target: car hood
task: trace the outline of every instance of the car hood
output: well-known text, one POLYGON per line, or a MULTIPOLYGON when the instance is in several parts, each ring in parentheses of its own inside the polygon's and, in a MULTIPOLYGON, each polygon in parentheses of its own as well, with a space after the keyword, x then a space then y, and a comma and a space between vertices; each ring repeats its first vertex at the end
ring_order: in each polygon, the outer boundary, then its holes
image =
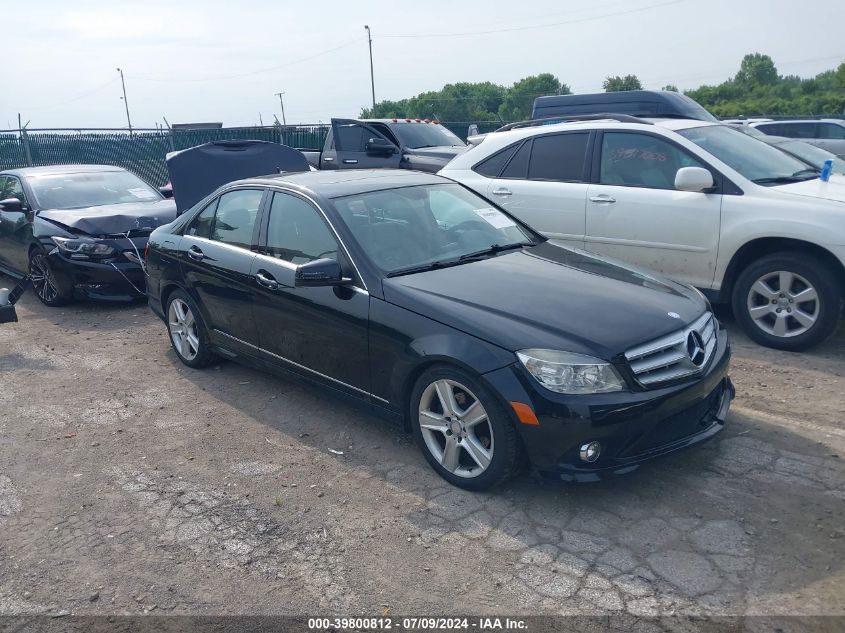
POLYGON ((845 176, 833 174, 828 182, 824 182, 817 178, 800 182, 777 186, 772 188, 780 192, 815 198, 819 198, 841 202, 845 202, 845 176))
POLYGON ((75 232, 80 232, 93 236, 113 235, 141 229, 152 229, 175 220, 176 214, 176 204, 171 200, 160 200, 152 202, 114 204, 75 209, 55 210, 43 210, 38 213, 39 218, 75 232))
POLYGON ((461 146, 444 146, 440 147, 430 147, 414 149, 409 148, 405 150, 405 154, 415 156, 421 156, 435 158, 441 158, 449 160, 466 151, 469 147, 461 146))
POLYGON ((529 348, 547 348, 586 354, 610 360, 629 348, 675 331, 694 321, 707 309, 707 302, 689 287, 583 252, 546 242, 535 247, 453 267, 384 279, 385 300, 438 321, 512 351, 529 348))

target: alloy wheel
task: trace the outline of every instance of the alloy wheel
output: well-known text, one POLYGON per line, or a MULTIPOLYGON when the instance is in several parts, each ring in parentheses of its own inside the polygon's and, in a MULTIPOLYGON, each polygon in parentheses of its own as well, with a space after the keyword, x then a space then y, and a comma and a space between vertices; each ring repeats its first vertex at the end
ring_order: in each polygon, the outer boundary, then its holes
POLYGON ((195 318, 191 309, 186 302, 176 297, 171 301, 168 313, 168 322, 171 339, 176 350, 183 358, 189 361, 193 360, 199 352, 199 338, 195 318))
POLYGON ((418 414, 418 420, 426 447, 438 463, 449 472, 462 478, 476 478, 489 467, 493 456, 494 442, 493 430, 486 411, 479 399, 465 386, 454 380, 440 379, 428 385, 421 395, 418 414))
POLYGON ((34 253, 30 259, 30 274, 31 282, 36 293, 43 302, 48 304, 56 300, 59 294, 58 288, 54 279, 45 255, 42 253, 34 253))
POLYGON ((806 278, 789 271, 773 271, 762 276, 751 286, 747 298, 747 309, 755 325, 768 334, 779 337, 794 337, 805 333, 815 325, 821 310, 818 292, 806 278))

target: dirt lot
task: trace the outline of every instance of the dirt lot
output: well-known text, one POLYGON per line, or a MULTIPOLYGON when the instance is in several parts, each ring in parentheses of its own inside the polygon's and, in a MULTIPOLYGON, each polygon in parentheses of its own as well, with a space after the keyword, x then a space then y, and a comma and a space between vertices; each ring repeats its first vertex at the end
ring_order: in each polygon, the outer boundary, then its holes
POLYGON ((0 614, 66 611, 81 614, 142 613, 296 614, 498 614, 581 613, 845 614, 845 329, 819 351, 797 356, 757 347, 735 331, 733 375, 738 392, 726 431, 710 444, 647 466, 628 478, 588 485, 548 483, 527 475, 490 494, 471 494, 448 486, 431 471, 412 441, 393 428, 303 383, 282 380, 229 362, 202 372, 183 368, 170 349, 164 326, 143 305, 115 306, 81 304, 58 310, 42 307, 30 293, 19 308, 21 323, 0 326, 0 614))

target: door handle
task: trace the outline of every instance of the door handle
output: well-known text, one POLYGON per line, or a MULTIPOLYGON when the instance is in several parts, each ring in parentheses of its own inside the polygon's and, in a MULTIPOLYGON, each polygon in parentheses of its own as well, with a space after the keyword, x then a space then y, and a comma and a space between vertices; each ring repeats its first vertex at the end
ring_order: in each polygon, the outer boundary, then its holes
POLYGON ((187 250, 187 255, 192 259, 196 261, 201 261, 204 257, 204 253, 196 246, 192 246, 187 250))
POLYGON ((279 287, 279 283, 268 273, 262 270, 262 271, 257 272, 255 277, 258 284, 269 289, 274 290, 279 287))
POLYGON ((607 204, 611 204, 616 202, 615 198, 606 194, 599 194, 601 195, 593 196, 589 198, 591 202, 602 204, 602 203, 607 204))
POLYGON ((512 193, 509 189, 505 188, 499 188, 492 191, 493 194, 499 196, 508 196, 512 195, 512 193))
POLYGON ((332 157, 323 157, 323 161, 326 162, 333 162, 334 158, 332 157))
POLYGON ((358 160, 356 159, 343 159, 342 163, 343 162, 345 164, 358 164, 358 160))

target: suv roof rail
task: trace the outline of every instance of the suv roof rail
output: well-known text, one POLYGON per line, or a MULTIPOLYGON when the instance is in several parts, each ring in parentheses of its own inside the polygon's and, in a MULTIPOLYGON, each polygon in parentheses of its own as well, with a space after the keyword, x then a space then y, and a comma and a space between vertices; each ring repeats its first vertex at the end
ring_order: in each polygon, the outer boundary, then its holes
POLYGON ((590 114, 540 118, 510 123, 494 131, 501 132, 515 129, 570 122, 601 120, 613 120, 624 123, 636 123, 648 125, 653 125, 653 123, 630 115, 610 113, 601 113, 597 114, 590 114))

